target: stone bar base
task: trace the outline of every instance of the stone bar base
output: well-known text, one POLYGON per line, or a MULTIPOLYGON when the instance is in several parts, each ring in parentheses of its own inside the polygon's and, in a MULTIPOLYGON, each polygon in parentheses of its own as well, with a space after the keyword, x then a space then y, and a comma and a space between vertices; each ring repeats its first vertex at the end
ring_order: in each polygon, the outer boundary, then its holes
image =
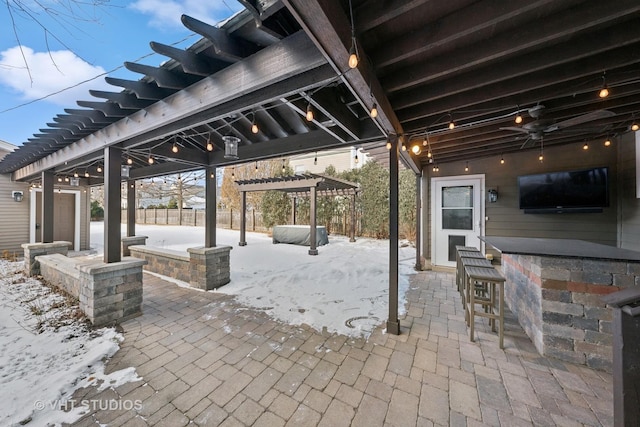
POLYGON ((25 272, 30 276, 34 276, 40 274, 40 266, 35 257, 42 255, 55 254, 57 253, 65 256, 68 254, 68 250, 72 247, 72 243, 65 241, 58 241, 50 243, 29 243, 21 245, 24 250, 24 254, 25 272))
POLYGON ((60 254, 37 256, 40 267, 41 274, 46 281, 60 287, 73 296, 79 298, 80 308, 87 316, 94 326, 101 326, 124 321, 142 314, 141 306, 142 302, 143 285, 142 268, 146 261, 128 257, 119 262, 106 263, 92 259, 88 260, 84 258, 68 258, 60 254))
POLYGON ((612 312, 599 298, 628 286, 640 286, 640 262, 635 261, 597 260, 593 259, 549 256, 506 254, 502 253, 503 273, 507 280, 505 288, 505 300, 523 328, 541 354, 611 372, 612 362, 612 312))
POLYGON ((148 246, 130 246, 129 249, 132 256, 147 261, 146 270, 177 279, 189 283, 192 287, 205 290, 215 289, 230 282, 230 246, 220 246, 212 248, 188 248, 188 255, 183 252, 148 246))
POLYGON ((127 237, 121 237, 122 247, 122 256, 125 257, 131 256, 129 246, 138 245, 145 245, 148 238, 147 236, 131 236, 127 237))

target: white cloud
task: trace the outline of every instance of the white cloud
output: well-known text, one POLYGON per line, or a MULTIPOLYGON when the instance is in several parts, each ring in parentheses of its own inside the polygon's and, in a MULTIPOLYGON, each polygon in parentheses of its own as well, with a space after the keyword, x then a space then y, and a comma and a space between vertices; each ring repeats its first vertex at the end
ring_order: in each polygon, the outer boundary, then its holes
MULTIPOLYGON (((0 83, 10 88, 18 94, 25 100, 37 99, 92 78, 106 71, 102 67, 90 65, 71 52, 66 50, 45 52, 35 52, 30 48, 23 45, 21 53, 20 46, 15 46, 0 53, 0 83), (28 72, 25 63, 25 59, 28 66, 28 72), (29 72, 33 81, 30 81, 29 72)), ((69 107, 76 105, 76 100, 98 100, 89 95, 88 89, 106 89, 110 87, 101 77, 45 99, 49 102, 69 107)))
POLYGON ((135 10, 151 17, 149 24, 155 27, 163 28, 167 26, 178 27, 182 27, 180 18, 183 13, 207 23, 214 25, 231 15, 241 8, 236 0, 217 0, 213 1, 193 0, 137 0, 129 6, 135 10), (233 8, 232 12, 229 7, 233 8))

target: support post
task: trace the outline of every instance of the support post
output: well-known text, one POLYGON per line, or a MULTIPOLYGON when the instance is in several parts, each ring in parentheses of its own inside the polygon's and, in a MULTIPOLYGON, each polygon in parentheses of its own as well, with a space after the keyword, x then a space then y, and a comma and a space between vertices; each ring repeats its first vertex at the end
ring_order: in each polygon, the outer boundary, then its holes
POLYGON ((416 257, 415 270, 420 271, 422 270, 421 251, 421 190, 421 175, 416 173, 416 198, 415 227, 415 231, 416 235, 415 239, 416 257))
POLYGON ((44 171, 42 174, 42 201, 41 224, 41 243, 52 243, 54 240, 54 181, 55 177, 53 171, 44 171))
POLYGON ((104 156, 105 163, 104 172, 104 199, 105 205, 104 228, 104 262, 107 263, 121 262, 121 206, 121 149, 113 146, 105 147, 104 156))
POLYGON ((217 217, 216 212, 217 208, 216 203, 217 179, 216 174, 216 166, 211 166, 206 169, 205 198, 205 248, 209 248, 216 247, 216 237, 217 217))
POLYGON ((398 316, 398 261, 399 257, 398 248, 399 226, 398 228, 399 182, 398 149, 399 140, 393 142, 393 146, 389 151, 390 184, 389 195, 389 242, 390 246, 389 251, 389 313, 387 323, 387 332, 391 334, 399 335, 400 331, 400 326, 398 316))
POLYGON ((317 245, 316 238, 316 204, 317 194, 316 187, 312 186, 310 189, 310 244, 309 255, 318 255, 317 245))
POLYGON ((350 227, 349 234, 350 238, 349 240, 350 242, 354 242, 356 241, 355 236, 355 221, 356 219, 355 214, 356 194, 351 195, 350 206, 350 227))
MULTIPOLYGON (((127 237, 131 237, 135 236, 136 210, 136 180, 128 180, 127 183, 127 237)), ((146 222, 146 210, 145 212, 145 224, 146 222)))
POLYGON ((246 191, 241 191, 241 205, 240 228, 240 239, 239 246, 247 246, 246 237, 246 191))
POLYGON ((292 201, 291 208, 292 212, 291 213, 291 225, 295 225, 296 223, 296 197, 292 195, 291 200, 292 201))

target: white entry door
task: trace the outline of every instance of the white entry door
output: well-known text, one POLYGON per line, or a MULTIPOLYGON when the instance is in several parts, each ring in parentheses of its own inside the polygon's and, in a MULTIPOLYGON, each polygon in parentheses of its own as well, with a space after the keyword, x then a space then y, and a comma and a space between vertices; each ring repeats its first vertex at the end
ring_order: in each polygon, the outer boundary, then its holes
POLYGON ((431 183, 432 229, 432 264, 440 266, 455 267, 455 246, 471 246, 482 250, 480 236, 484 235, 484 207, 483 203, 484 175, 471 175, 467 176, 437 178, 433 178, 431 183))

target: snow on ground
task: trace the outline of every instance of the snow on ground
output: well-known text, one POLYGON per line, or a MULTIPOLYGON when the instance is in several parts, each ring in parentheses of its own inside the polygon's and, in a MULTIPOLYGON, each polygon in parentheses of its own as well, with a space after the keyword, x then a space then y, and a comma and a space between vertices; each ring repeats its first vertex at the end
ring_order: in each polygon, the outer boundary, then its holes
MULTIPOLYGON (((233 247, 231 254, 231 282, 216 291, 234 295, 241 304, 264 310, 273 317, 291 324, 307 324, 320 331, 325 328, 329 331, 356 337, 361 336, 368 337, 375 327, 385 322, 388 317, 389 241, 361 238, 351 244, 346 236, 329 236, 329 244, 318 248, 319 256, 308 256, 308 247, 285 244, 272 245, 272 239, 265 234, 247 232, 247 246, 238 246, 239 230, 217 229, 217 245, 229 245, 233 247)), ((148 236, 147 245, 181 250, 204 245, 204 228, 189 226, 136 225, 136 235, 148 236)), ((402 314, 406 300, 404 296, 409 284, 408 277, 414 273, 415 249, 403 246, 400 250, 399 305, 402 314)), ((102 253, 103 223, 91 223, 91 245, 102 253)))
POLYGON ((23 263, 12 263, 0 259, 0 426, 18 426, 30 419, 29 427, 55 425, 76 420, 88 409, 92 402, 75 402, 70 399, 76 389, 96 384, 102 387, 115 386, 125 382, 139 380, 132 367, 109 375, 104 375, 104 361, 116 352, 123 337, 110 327, 91 331, 78 316, 78 305, 53 291, 33 278, 22 275, 23 263))

